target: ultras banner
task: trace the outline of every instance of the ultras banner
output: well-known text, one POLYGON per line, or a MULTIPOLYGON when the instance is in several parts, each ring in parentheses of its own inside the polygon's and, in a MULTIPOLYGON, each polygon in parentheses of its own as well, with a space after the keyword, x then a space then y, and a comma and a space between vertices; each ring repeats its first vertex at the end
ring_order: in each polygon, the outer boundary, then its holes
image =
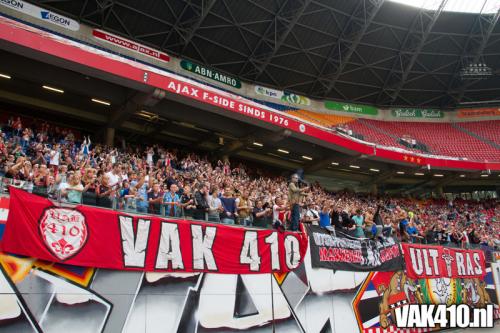
POLYGON ((125 270, 161 271, 166 272, 211 272, 231 274, 240 274, 286 272, 294 269, 301 263, 307 248, 307 236, 303 233, 279 232, 272 230, 259 230, 183 220, 171 220, 155 216, 137 216, 119 212, 80 205, 74 208, 54 206, 51 201, 11 187, 10 209, 2 245, 3 251, 72 265, 125 270))
POLYGON ((434 246, 411 244, 404 243, 403 248, 404 256, 406 264, 406 271, 408 276, 413 279, 432 278, 439 278, 443 277, 452 278, 482 278, 486 273, 484 253, 480 250, 473 250, 455 249, 439 246, 434 246))
POLYGON ((345 237, 338 237, 334 236, 324 229, 317 226, 308 226, 312 266, 318 268, 328 268, 337 270, 354 271, 394 271, 402 269, 404 265, 399 246, 392 238, 385 239, 384 242, 367 239, 353 239, 345 237))

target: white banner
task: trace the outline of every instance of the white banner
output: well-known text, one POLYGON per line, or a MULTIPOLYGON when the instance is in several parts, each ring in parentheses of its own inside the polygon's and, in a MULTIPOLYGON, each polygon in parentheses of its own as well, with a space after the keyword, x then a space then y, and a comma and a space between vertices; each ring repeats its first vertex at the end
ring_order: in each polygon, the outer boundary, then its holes
POLYGON ((274 89, 256 85, 255 88, 255 93, 259 95, 263 95, 272 98, 278 99, 284 102, 292 104, 303 105, 310 106, 311 102, 309 98, 299 95, 274 89))
POLYGON ((27 2, 19 0, 0 0, 0 5, 4 6, 17 11, 39 19, 58 26, 74 31, 78 31, 80 27, 79 23, 74 20, 70 19, 66 17, 56 13, 39 7, 31 4, 27 2))

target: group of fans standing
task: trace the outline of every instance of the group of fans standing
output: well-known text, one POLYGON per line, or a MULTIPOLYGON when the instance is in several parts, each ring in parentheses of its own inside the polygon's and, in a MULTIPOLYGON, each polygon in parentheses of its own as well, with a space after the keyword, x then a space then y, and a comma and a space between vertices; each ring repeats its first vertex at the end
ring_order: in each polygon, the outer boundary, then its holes
POLYGON ((397 236, 403 241, 429 243, 454 244, 465 247, 478 243, 496 248, 500 243, 500 206, 496 199, 477 201, 433 199, 421 200, 405 198, 377 197, 345 192, 329 193, 316 184, 308 184, 296 173, 289 179, 239 164, 233 167, 228 160, 209 159, 192 153, 187 153, 157 145, 144 147, 128 145, 118 149, 91 142, 91 137, 81 137, 80 133, 34 119, 26 126, 27 119, 12 116, 1 126, 0 141, 0 176, 4 176, 4 183, 22 184, 27 190, 40 195, 77 204, 84 204, 141 213, 267 228, 298 230, 301 222, 336 228, 337 232, 355 237, 397 236))

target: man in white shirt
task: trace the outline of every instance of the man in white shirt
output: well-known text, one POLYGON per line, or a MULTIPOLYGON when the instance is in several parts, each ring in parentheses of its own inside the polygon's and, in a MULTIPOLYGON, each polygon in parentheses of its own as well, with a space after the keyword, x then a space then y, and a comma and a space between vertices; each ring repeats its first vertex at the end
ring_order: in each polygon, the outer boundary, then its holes
POLYGON ((112 187, 113 187, 118 184, 121 180, 121 165, 118 163, 114 163, 113 166, 112 170, 105 174, 109 177, 109 186, 112 187))
POLYGON ((311 202, 308 203, 308 208, 305 214, 304 218, 304 222, 307 222, 312 224, 313 225, 319 225, 319 212, 318 207, 317 207, 311 202))
POLYGON ((50 166, 55 173, 57 173, 59 165, 60 155, 60 149, 59 144, 55 144, 50 152, 50 163, 49 161, 50 166))

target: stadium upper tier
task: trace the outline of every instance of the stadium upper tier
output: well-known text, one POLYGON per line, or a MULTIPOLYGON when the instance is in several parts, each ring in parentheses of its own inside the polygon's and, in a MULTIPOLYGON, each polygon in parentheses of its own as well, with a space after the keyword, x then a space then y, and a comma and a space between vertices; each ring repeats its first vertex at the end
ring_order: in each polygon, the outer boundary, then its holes
MULTIPOLYGON (((382 108, 366 104, 353 104, 343 101, 319 100, 253 84, 186 60, 172 57, 151 48, 146 49, 161 58, 152 58, 150 54, 142 54, 133 48, 123 46, 121 38, 83 24, 78 26, 78 33, 74 33, 69 29, 56 33, 40 29, 40 23, 35 18, 23 20, 0 16, 0 37, 4 47, 10 51, 35 59, 42 55, 48 61, 73 71, 91 76, 98 74, 99 78, 134 89, 140 89, 144 101, 147 96, 166 100, 170 99, 230 118, 275 131, 281 128, 286 135, 355 156, 362 156, 370 159, 447 169, 495 171, 500 169, 500 149, 498 143, 498 120, 488 121, 500 117, 500 110, 494 107, 446 111, 438 109, 382 108), (464 124, 463 121, 480 119, 487 125, 464 124), (102 41, 102 34, 110 38, 102 41)), ((128 99, 103 93, 102 97, 109 108, 118 112, 130 104, 128 99)), ((159 116, 168 117, 168 110, 159 103, 153 108, 146 105, 136 105, 139 111, 142 107, 159 116)), ((60 87, 90 97, 85 86, 78 92, 70 87, 60 87)), ((28 100, 9 94, 3 94, 17 103, 28 100)), ((12 78, 15 83, 17 73, 5 73, 3 77, 12 78)), ((87 114, 88 119, 97 119, 94 113, 87 114)), ((127 39, 126 45, 140 46, 127 39)), ((124 118, 130 117, 135 113, 131 110, 124 118)), ((110 130, 118 125, 108 123, 110 130)), ((22 69, 18 69, 22 78, 22 69)))
POLYGON ((352 136, 361 140, 381 145, 419 151, 437 155, 466 158, 470 160, 483 161, 500 161, 500 120, 459 123, 417 122, 386 121, 356 118, 331 114, 326 114, 303 110, 292 110, 287 113, 325 127, 343 129, 352 136), (401 143, 404 137, 415 140, 420 149, 401 143))

